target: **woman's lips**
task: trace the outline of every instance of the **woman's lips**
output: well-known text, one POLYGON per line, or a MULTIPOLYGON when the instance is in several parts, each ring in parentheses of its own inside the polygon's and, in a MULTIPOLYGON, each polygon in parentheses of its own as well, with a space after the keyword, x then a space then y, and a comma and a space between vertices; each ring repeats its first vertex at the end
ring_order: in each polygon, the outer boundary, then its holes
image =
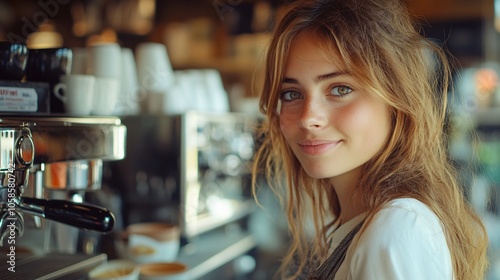
POLYGON ((305 154, 312 155, 319 155, 324 153, 339 145, 341 141, 334 141, 314 140, 307 140, 299 143, 299 146, 305 154))

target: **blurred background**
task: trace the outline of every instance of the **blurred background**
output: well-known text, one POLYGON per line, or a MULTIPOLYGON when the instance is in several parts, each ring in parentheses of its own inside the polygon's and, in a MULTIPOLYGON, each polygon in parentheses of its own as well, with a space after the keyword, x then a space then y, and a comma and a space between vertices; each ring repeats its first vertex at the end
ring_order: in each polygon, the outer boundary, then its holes
MULTIPOLYGON (((165 47, 168 67, 178 79, 187 73, 214 73, 224 95, 218 97, 224 105, 217 111, 231 114, 223 119, 201 113, 203 104, 179 110, 172 100, 200 85, 191 75, 188 83, 173 83, 162 101, 158 101, 158 93, 137 94, 127 110, 116 112, 128 129, 126 160, 104 163, 102 191, 85 193, 85 199, 112 209, 117 217, 117 233, 102 237, 80 232, 79 245, 70 249, 89 253, 104 252, 111 258, 120 258, 114 241, 121 230, 133 223, 162 221, 183 224, 183 249, 180 259, 195 264, 200 279, 271 279, 287 244, 286 224, 278 203, 263 185, 259 194, 263 208, 258 207, 252 202, 248 187, 249 174, 247 164, 250 159, 255 143, 252 120, 259 123, 257 100, 262 84, 262 58, 273 23, 273 12, 285 1, 273 0, 164 0, 0 0, 0 40, 26 44, 30 48, 72 48, 74 60, 77 53, 97 44, 116 43, 123 49, 130 50, 138 64, 138 52, 143 43, 153 43, 165 47), (186 214, 191 203, 190 182, 185 180, 192 169, 195 174, 196 196, 195 227, 186 214), (231 207, 224 209, 220 197, 231 197, 231 207), (188 161, 190 151, 197 155, 194 162, 188 161), (211 218, 204 220, 199 217, 212 212, 211 218), (225 258, 213 258, 222 251, 225 258), (232 215, 218 215, 229 210, 232 215), (194 144, 185 144, 194 138, 194 144)), ((455 82, 450 147, 452 159, 463 172, 464 192, 485 221, 490 237, 491 268, 487 280, 500 280, 500 95, 499 86, 500 64, 500 0, 404 0, 422 25, 422 33, 447 49, 460 62, 454 73, 455 82)))

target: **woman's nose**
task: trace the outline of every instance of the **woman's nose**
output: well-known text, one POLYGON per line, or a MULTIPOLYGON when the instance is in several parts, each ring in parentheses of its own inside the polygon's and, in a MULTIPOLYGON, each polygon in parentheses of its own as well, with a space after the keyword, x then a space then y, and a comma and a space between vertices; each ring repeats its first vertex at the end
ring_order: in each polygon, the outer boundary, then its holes
POLYGON ((300 121, 302 126, 306 129, 315 129, 324 127, 328 121, 328 110, 324 102, 316 99, 312 98, 310 99, 306 99, 302 112, 300 121))

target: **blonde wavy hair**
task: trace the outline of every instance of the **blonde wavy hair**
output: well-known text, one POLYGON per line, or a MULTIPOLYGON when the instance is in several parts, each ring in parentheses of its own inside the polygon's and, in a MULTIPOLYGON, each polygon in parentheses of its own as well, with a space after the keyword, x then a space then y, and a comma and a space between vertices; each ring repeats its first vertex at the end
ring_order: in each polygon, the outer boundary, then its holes
POLYGON ((484 226, 465 199, 456 171, 450 162, 447 147, 447 101, 451 80, 451 66, 446 52, 419 34, 418 27, 400 0, 298 0, 284 6, 277 13, 276 21, 266 58, 264 86, 260 101, 260 109, 267 117, 261 128, 262 143, 256 153, 253 168, 253 188, 257 192, 257 177, 264 174, 271 187, 284 202, 291 238, 291 246, 282 263, 282 278, 294 279, 313 262, 323 262, 328 256, 327 233, 335 222, 340 210, 334 188, 328 187, 328 179, 317 180, 308 176, 287 144, 280 130, 278 106, 280 89, 288 51, 293 40, 303 33, 313 34, 318 38, 325 54, 334 54, 342 59, 346 71, 353 74, 369 92, 379 95, 387 104, 391 111, 392 125, 389 139, 382 150, 366 164, 353 195, 357 196, 368 210, 366 226, 375 213, 386 203, 396 198, 407 197, 415 198, 428 205, 442 221, 452 258, 455 278, 459 280, 483 279, 487 266, 487 235, 484 226), (315 238, 307 238, 305 225, 312 218, 315 238), (287 274, 287 268, 296 265, 292 274, 287 274))

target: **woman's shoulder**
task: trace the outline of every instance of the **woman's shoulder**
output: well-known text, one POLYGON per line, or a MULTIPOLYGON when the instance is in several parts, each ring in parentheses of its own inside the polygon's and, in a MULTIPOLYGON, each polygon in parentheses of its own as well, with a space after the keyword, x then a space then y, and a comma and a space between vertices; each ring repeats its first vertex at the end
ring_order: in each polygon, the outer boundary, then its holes
POLYGON ((385 204, 383 208, 390 208, 392 207, 397 208, 401 208, 411 210, 426 210, 431 211, 429 207, 426 204, 415 198, 407 197, 403 197, 405 198, 397 198, 390 201, 385 204))
POLYGON ((344 269, 348 268, 350 272, 343 271, 344 275, 351 275, 351 279, 374 279, 374 274, 376 279, 452 279, 452 268, 451 259, 444 232, 439 219, 427 205, 415 199, 409 198, 402 198, 391 201, 376 213, 362 232, 354 246, 348 250, 348 256, 344 269))
POLYGON ((374 227, 384 231, 423 230, 442 231, 442 225, 437 215, 424 203, 414 198, 399 198, 388 202, 376 213, 367 228, 374 227))
POLYGON ((385 204, 379 212, 379 214, 382 213, 386 214, 384 210, 394 211, 411 212, 433 217, 438 217, 434 213, 429 206, 417 199, 413 198, 398 198, 390 201, 385 204))
POLYGON ((375 214, 366 227, 364 233, 361 238, 373 245, 374 243, 387 244, 392 244, 398 241, 405 242, 410 241, 417 242, 428 242, 432 240, 441 242, 445 240, 443 227, 441 222, 437 215, 424 203, 414 198, 399 198, 389 202, 375 214))

